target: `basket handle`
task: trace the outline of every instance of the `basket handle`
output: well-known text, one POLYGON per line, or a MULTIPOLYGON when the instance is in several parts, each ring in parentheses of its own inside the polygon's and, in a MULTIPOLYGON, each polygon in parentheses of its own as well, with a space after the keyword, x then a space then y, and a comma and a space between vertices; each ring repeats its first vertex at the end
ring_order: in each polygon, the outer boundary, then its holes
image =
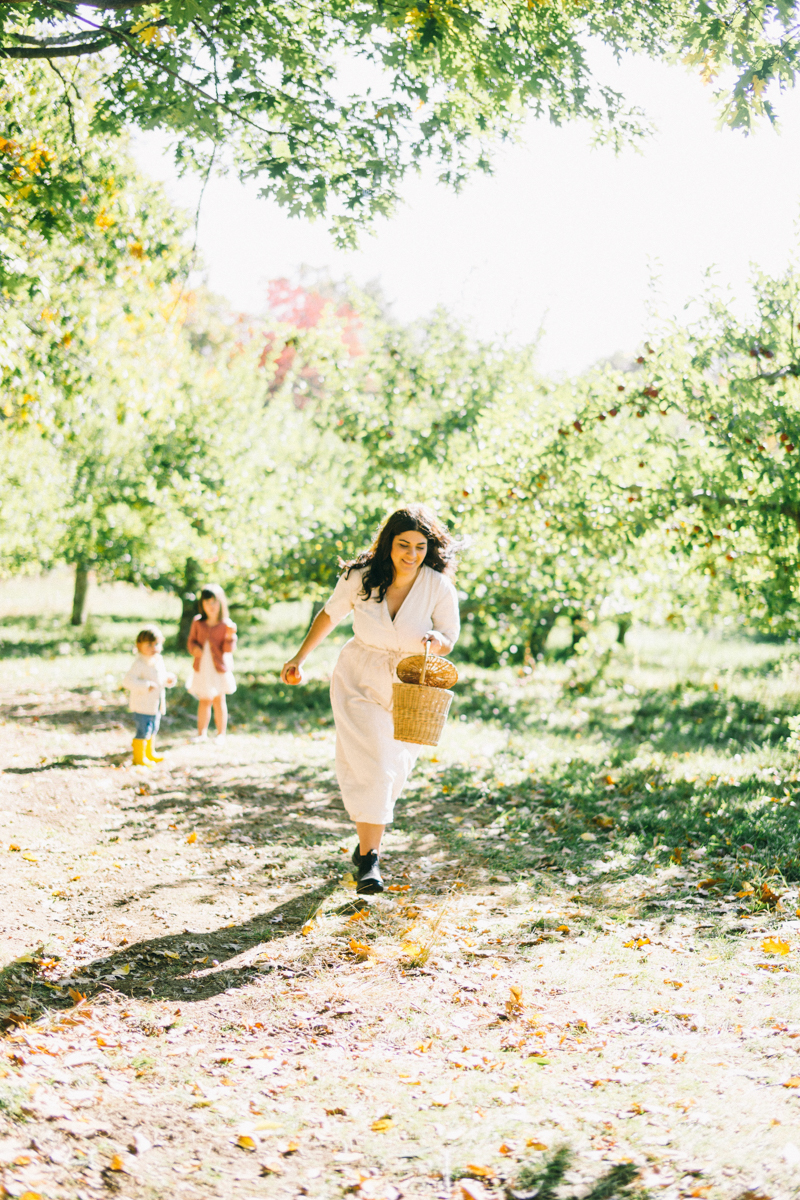
POLYGON ((426 642, 424 652, 424 658, 420 678, 420 686, 425 686, 425 681, 427 668, 430 643, 426 642))

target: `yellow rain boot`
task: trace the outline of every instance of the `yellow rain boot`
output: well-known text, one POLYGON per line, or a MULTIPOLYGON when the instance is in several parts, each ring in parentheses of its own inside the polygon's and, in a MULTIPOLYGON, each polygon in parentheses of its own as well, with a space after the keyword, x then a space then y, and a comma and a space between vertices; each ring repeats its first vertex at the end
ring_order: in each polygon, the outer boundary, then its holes
POLYGON ((145 745, 145 755, 148 760, 155 763, 159 763, 163 761, 163 757, 155 755, 153 749, 153 739, 151 738, 146 740, 145 745))
POLYGON ((145 761, 145 740, 134 738, 132 743, 133 755, 133 765, 142 766, 150 765, 145 761))

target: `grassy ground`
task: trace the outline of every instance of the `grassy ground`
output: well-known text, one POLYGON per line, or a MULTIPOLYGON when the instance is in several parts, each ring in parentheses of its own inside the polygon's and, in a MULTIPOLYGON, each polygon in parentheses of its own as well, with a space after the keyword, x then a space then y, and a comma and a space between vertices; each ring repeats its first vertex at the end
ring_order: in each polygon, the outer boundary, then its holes
POLYGON ((176 688, 163 734, 164 764, 148 770, 128 766, 130 732, 118 683, 138 614, 95 615, 95 640, 75 641, 60 612, 6 613, 2 634, 0 851, 5 955, 0 980, 0 1122, 6 1195, 33 1197, 342 1197, 536 1197, 777 1199, 798 1194, 800 1065, 797 777, 788 721, 798 708, 797 662, 791 648, 634 632, 601 688, 582 694, 569 664, 543 666, 531 675, 464 668, 457 706, 440 747, 424 754, 385 845, 391 891, 370 901, 356 898, 348 869, 353 837, 337 796, 326 679, 337 647, 320 654, 307 688, 288 692, 274 674, 307 614, 286 609, 243 630, 230 739, 224 747, 189 745, 193 708, 176 688))

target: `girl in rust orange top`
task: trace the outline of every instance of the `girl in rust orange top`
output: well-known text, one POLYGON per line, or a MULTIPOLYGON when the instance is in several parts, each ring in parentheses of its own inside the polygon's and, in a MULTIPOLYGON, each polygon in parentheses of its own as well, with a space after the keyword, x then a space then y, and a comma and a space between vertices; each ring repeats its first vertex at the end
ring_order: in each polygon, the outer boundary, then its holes
POLYGON ((189 635, 187 647, 193 658, 193 670, 186 687, 199 700, 197 741, 206 741, 212 708, 214 713, 218 741, 225 738, 228 718, 226 696, 236 691, 236 685, 233 673, 233 651, 237 639, 236 626, 230 619, 224 590, 217 585, 207 585, 200 593, 200 614, 194 617, 189 635))

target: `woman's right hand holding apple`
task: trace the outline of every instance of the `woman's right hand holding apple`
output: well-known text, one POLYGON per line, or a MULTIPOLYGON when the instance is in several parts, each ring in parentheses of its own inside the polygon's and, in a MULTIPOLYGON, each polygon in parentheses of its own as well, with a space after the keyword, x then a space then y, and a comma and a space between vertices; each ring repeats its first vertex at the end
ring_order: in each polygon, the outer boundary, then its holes
POLYGON ((294 686, 302 684, 304 680, 304 674, 300 665, 296 659, 291 659, 283 666, 280 677, 282 682, 289 685, 294 686))

